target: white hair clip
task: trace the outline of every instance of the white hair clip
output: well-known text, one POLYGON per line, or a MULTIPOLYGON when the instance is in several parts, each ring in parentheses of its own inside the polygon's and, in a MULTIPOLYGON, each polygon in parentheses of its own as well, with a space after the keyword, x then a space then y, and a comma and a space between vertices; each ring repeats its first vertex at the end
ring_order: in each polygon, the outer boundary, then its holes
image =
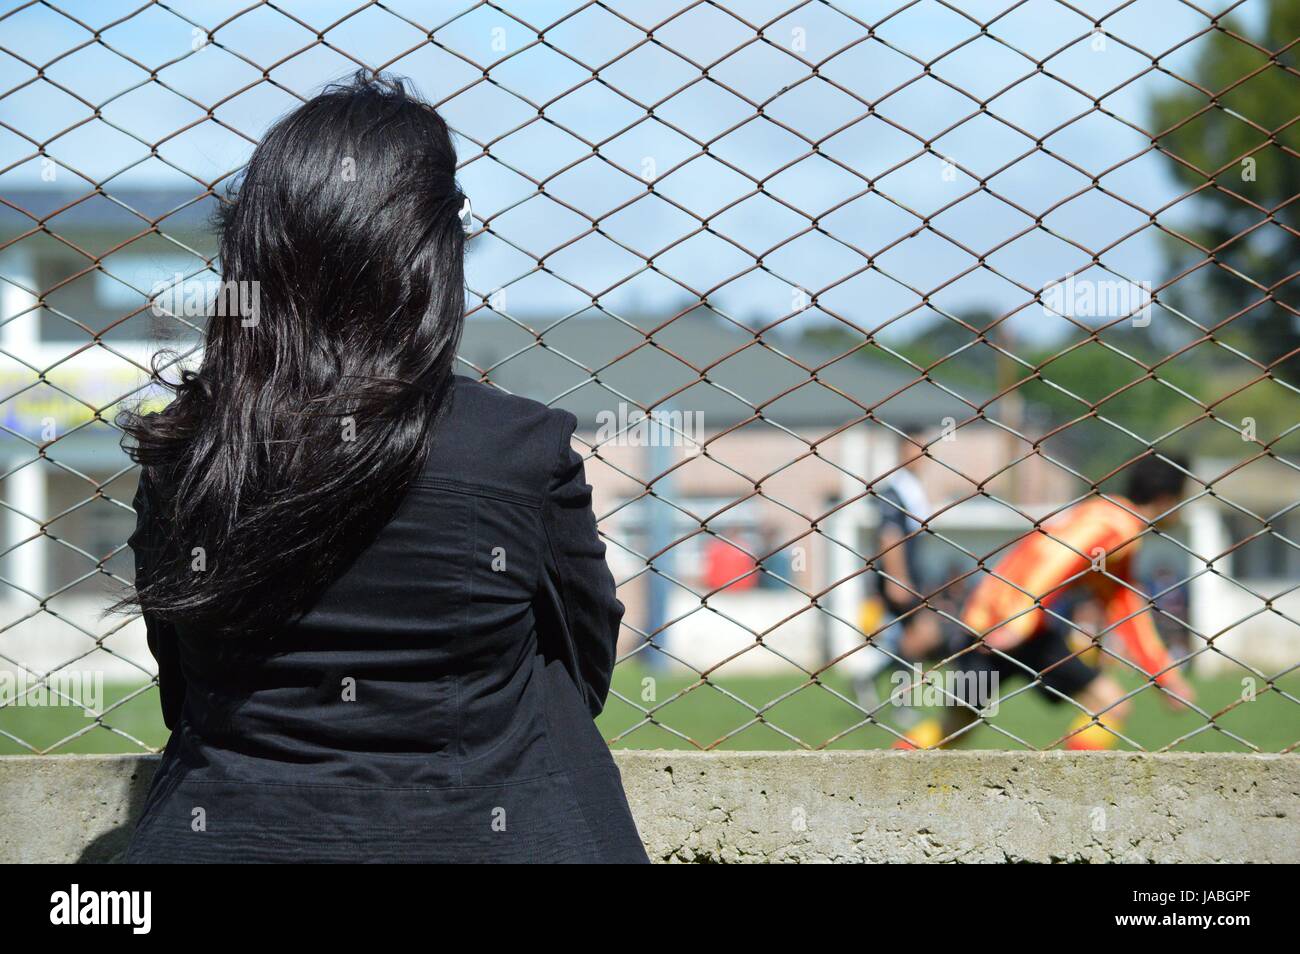
POLYGON ((463 230, 467 235, 473 231, 472 212, 472 206, 469 198, 465 196, 463 204, 458 214, 462 225, 463 230))

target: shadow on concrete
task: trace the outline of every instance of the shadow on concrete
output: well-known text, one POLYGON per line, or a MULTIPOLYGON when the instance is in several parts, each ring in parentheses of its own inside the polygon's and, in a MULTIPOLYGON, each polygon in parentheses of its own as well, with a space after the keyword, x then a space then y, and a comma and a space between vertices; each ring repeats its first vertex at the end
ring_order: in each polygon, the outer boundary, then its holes
POLYGON ((95 838, 86 845, 77 859, 77 864, 109 864, 121 861, 137 822, 142 813, 153 778, 159 764, 159 759, 140 760, 127 781, 126 816, 118 825, 95 838))

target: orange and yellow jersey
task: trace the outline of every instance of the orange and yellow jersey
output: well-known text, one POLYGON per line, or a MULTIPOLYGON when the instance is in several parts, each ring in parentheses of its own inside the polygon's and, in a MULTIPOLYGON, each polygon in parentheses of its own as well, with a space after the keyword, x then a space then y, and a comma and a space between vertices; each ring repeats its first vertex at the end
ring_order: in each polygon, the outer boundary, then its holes
POLYGON ((980 583, 968 599, 962 621, 992 648, 1007 650, 1037 635, 1046 622, 1042 606, 1049 606, 1073 586, 1084 585, 1091 589, 1106 607, 1107 622, 1124 647, 1127 656, 1150 675, 1165 671, 1172 661, 1156 630, 1146 600, 1123 583, 1132 583, 1132 570, 1146 522, 1131 512, 1133 505, 1119 497, 1119 504, 1097 496, 1074 507, 1019 542, 980 583))

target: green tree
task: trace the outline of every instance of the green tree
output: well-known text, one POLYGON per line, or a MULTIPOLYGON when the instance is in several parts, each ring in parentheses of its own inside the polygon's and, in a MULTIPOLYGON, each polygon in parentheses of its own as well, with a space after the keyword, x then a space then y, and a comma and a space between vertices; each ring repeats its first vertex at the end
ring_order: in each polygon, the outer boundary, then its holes
MULTIPOLYGON (((1174 275, 1204 263, 1176 283, 1169 300, 1203 326, 1216 326, 1239 313, 1216 337, 1274 368, 1280 379, 1300 384, 1300 321, 1291 309, 1300 311, 1300 233, 1300 71, 1300 1, 1266 0, 1262 34, 1251 36, 1232 18, 1200 41, 1197 59, 1178 89, 1154 98, 1150 105, 1153 130, 1178 182, 1190 192, 1194 216, 1167 216, 1170 221, 1192 220, 1190 224, 1173 226, 1186 238, 1171 236, 1167 246, 1174 275)), ((1216 364, 1242 364, 1220 348, 1216 364)))

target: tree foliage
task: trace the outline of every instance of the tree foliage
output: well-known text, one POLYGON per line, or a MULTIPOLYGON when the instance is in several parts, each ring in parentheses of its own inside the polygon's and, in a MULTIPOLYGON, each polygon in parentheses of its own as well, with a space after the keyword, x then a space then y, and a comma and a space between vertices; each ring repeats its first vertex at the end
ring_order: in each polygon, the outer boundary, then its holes
MULTIPOLYGON (((1300 45, 1300 4, 1293 0, 1266 0, 1262 34, 1251 36, 1231 18, 1199 41, 1194 67, 1176 89, 1151 100, 1151 127, 1178 183, 1193 195, 1159 218, 1173 231, 1167 244, 1173 276, 1195 269, 1174 284, 1168 300, 1207 329, 1232 319, 1217 336, 1226 343, 1241 349, 1291 383, 1300 383, 1300 318, 1300 281, 1296 277, 1300 264, 1300 101, 1300 45)), ((1220 348, 1220 364, 1240 363, 1220 348)))

